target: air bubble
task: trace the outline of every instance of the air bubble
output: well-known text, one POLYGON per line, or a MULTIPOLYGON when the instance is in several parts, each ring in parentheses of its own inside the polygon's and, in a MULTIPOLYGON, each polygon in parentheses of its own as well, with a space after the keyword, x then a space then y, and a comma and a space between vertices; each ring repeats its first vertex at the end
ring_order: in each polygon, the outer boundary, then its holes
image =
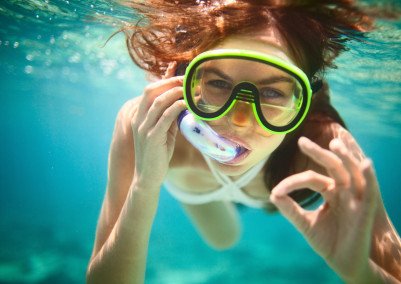
POLYGON ((14 43, 13 47, 16 48, 20 47, 19 46, 19 42, 14 42, 14 43))
POLYGON ((25 65, 24 72, 27 74, 31 74, 33 71, 33 67, 31 65, 27 65, 26 67, 25 65))
POLYGON ((26 57, 26 60, 31 61, 33 61, 33 57, 34 58, 32 54, 28 54, 26 57))
POLYGON ((68 62, 71 63, 79 63, 81 60, 81 55, 78 53, 74 53, 73 55, 69 57, 68 62))

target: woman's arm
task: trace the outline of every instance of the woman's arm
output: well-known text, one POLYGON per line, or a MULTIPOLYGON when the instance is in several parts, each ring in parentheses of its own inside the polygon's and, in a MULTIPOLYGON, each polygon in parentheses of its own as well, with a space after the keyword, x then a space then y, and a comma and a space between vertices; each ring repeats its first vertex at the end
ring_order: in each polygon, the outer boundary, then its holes
POLYGON ((146 261, 149 236, 158 204, 160 187, 166 174, 171 157, 173 152, 177 130, 176 119, 178 115, 185 107, 184 101, 177 101, 182 95, 182 78, 175 77, 158 81, 149 85, 145 90, 144 95, 129 104, 125 105, 118 115, 109 157, 109 173, 107 190, 98 225, 94 250, 87 271, 87 283, 143 283, 145 275, 146 261))
POLYGON ((232 202, 226 201, 214 201, 209 203, 196 205, 188 204, 182 204, 183 207, 187 215, 203 240, 211 247, 216 250, 224 250, 233 247, 240 239, 242 230, 239 215, 236 207, 232 202))
POLYGON ((126 103, 120 111, 117 117, 109 155, 108 184, 99 220, 93 253, 88 267, 87 278, 87 283, 142 283, 144 276, 149 234, 157 206, 159 193, 157 189, 138 188, 137 183, 134 179, 134 143, 129 119, 135 114, 138 103, 138 98, 126 103))
MULTIPOLYGON (((87 273, 87 283, 143 283, 145 274, 147 253, 148 249, 148 242, 152 224, 156 212, 159 195, 158 188, 140 188, 134 180, 128 192, 127 198, 121 210, 116 223, 107 239, 102 245, 98 251, 94 253, 89 265, 87 273)), ((108 214, 102 212, 101 219, 107 219, 108 214)))
MULTIPOLYGON (((376 202, 377 203, 376 212, 374 218, 373 228, 371 233, 370 256, 371 261, 369 267, 376 274, 385 277, 384 279, 390 279, 392 276, 401 281, 401 243, 400 238, 391 221, 386 211, 381 195, 379 185, 375 177, 373 182, 377 185, 374 189, 377 197, 376 202)), ((333 124, 331 130, 334 136, 342 141, 343 145, 349 150, 351 155, 358 161, 361 161, 366 158, 362 150, 350 133, 338 124, 333 124)))
POLYGON ((372 233, 372 237, 370 258, 378 268, 376 269, 381 269, 401 282, 401 241, 398 234, 386 212, 382 199, 380 197, 378 208, 372 233))
MULTIPOLYGON (((371 263, 370 263, 369 268, 376 272, 381 276, 389 275, 401 281, 401 243, 400 238, 391 221, 387 213, 382 199, 378 182, 376 181, 372 181, 377 185, 374 189, 377 197, 376 202, 377 203, 376 212, 373 218, 374 218, 373 228, 371 233, 370 256, 371 263)), ((338 124, 332 124, 330 128, 333 137, 338 138, 349 151, 351 156, 360 162, 364 159, 366 159, 365 155, 353 137, 350 132, 349 132, 338 124)))

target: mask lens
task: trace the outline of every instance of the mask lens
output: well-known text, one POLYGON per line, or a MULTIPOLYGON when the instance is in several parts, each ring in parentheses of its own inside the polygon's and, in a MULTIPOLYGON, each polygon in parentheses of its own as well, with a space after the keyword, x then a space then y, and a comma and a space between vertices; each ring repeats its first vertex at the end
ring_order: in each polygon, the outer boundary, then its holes
POLYGON ((259 100, 263 116, 269 124, 279 127, 285 126, 291 123, 297 116, 301 108, 303 97, 303 88, 299 81, 291 74, 276 67, 266 65, 261 67, 260 70, 264 69, 263 74, 265 79, 261 80, 257 86, 259 93, 259 100))
POLYGON ((240 100, 259 105, 259 111, 254 115, 263 116, 263 120, 269 124, 276 127, 284 127, 292 123, 295 118, 297 118, 303 103, 305 92, 299 78, 285 68, 272 63, 250 58, 228 58, 214 58, 203 60, 194 67, 188 81, 190 85, 190 93, 191 99, 198 112, 210 118, 215 114, 220 115, 224 110, 228 109, 234 100, 240 100), (257 92, 246 90, 236 91, 236 86, 245 82, 250 83, 256 87, 257 92))
POLYGON ((229 100, 235 85, 234 78, 230 78, 225 65, 233 59, 214 59, 201 63, 196 69, 191 84, 192 98, 199 110, 206 113, 213 113, 220 110, 229 100))

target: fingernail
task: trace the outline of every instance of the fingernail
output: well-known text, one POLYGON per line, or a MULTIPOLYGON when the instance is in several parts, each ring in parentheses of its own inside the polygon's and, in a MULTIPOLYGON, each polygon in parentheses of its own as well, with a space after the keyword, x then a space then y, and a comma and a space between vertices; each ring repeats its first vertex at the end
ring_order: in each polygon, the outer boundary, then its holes
POLYGON ((280 200, 283 196, 276 194, 272 194, 269 196, 269 200, 273 203, 275 203, 280 200))
POLYGON ((276 203, 274 202, 278 199, 277 198, 276 196, 271 194, 269 197, 269 199, 272 203, 276 203))
POLYGON ((303 147, 307 149, 310 149, 311 147, 310 143, 309 145, 310 139, 307 138, 302 136, 302 137, 299 138, 298 142, 299 146, 303 147))
POLYGON ((333 149, 331 150, 339 149, 341 148, 341 144, 342 144, 340 140, 337 138, 335 138, 331 140, 329 144, 329 148, 333 149))
POLYGON ((369 170, 371 168, 372 164, 373 164, 371 159, 367 158, 361 163, 363 163, 362 165, 362 169, 365 170, 369 170))

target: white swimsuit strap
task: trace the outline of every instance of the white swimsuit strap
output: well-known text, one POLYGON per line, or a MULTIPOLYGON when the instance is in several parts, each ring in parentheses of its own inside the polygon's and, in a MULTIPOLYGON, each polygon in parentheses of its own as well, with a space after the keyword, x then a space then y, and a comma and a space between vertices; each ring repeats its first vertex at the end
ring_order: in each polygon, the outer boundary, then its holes
POLYGON ((257 175, 264 165, 267 159, 263 160, 246 172, 237 181, 233 181, 227 176, 218 171, 216 167, 214 167, 210 158, 204 156, 207 163, 213 175, 222 187, 219 189, 206 193, 198 194, 181 190, 167 180, 164 183, 165 187, 170 194, 180 201, 189 204, 202 204, 214 201, 220 201, 224 200, 238 202, 256 208, 264 208, 266 201, 264 200, 259 200, 250 196, 241 190, 257 175))

